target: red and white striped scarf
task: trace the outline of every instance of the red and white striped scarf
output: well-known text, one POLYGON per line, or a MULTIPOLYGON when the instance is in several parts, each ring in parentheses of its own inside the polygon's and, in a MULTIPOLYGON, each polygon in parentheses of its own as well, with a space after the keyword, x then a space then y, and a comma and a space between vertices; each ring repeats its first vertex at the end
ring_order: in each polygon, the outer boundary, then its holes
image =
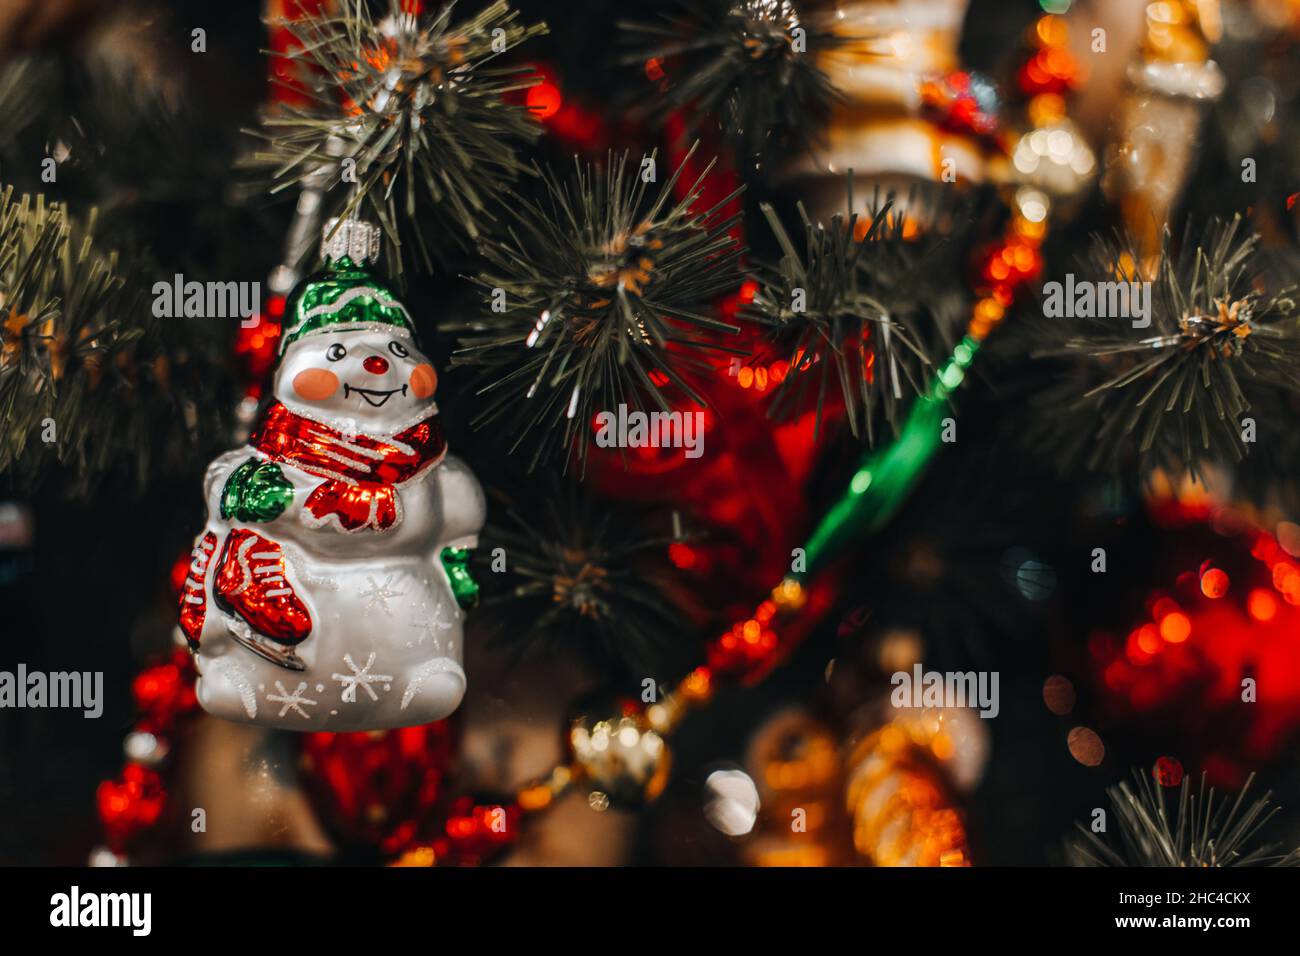
POLYGON ((397 524, 402 514, 396 487, 443 460, 447 448, 436 412, 395 436, 383 439, 363 434, 350 435, 292 412, 278 401, 269 406, 250 437, 250 445, 274 461, 289 464, 327 480, 311 492, 304 505, 304 521, 317 527, 335 521, 340 530, 352 532, 368 528, 383 531, 397 524))

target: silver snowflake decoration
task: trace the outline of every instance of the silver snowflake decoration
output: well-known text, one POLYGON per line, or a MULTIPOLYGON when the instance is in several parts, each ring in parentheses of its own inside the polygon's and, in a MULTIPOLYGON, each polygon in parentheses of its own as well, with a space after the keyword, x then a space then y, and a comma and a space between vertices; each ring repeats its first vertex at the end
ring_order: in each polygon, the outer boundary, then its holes
POLYGON ((393 680, 392 675, 371 674, 370 669, 375 663, 377 653, 371 652, 364 667, 358 667, 350 654, 344 654, 344 662, 351 670, 351 674, 334 673, 330 676, 343 684, 341 699, 344 703, 354 703, 357 698, 357 690, 360 686, 366 691, 372 701, 378 701, 378 695, 370 684, 377 683, 387 684, 393 680))
POLYGON ((409 624, 412 628, 418 629, 419 635, 416 643, 422 645, 426 639, 435 638, 439 633, 449 631, 454 625, 455 617, 447 618, 443 614, 446 605, 440 598, 431 612, 427 612, 427 604, 422 603, 411 606, 414 611, 426 611, 418 617, 413 616, 409 624))
POLYGON ((365 606, 368 610, 377 606, 381 608, 386 615, 391 617, 392 611, 388 601, 403 596, 403 592, 394 590, 392 586, 395 575, 388 575, 382 584, 378 584, 373 577, 367 576, 370 587, 362 591, 359 596, 366 600, 365 606))
POLYGON ((266 695, 268 702, 283 704, 278 716, 283 717, 291 710, 305 719, 310 719, 310 715, 304 710, 303 706, 315 706, 318 702, 307 698, 303 695, 308 686, 305 681, 299 682, 295 690, 291 693, 286 689, 282 681, 277 680, 274 685, 278 693, 266 695))

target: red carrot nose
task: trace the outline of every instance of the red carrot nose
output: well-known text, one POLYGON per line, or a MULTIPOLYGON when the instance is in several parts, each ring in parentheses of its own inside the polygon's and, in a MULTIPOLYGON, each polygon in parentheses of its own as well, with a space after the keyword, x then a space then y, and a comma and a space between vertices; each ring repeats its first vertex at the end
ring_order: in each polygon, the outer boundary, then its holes
POLYGON ((373 355, 366 358, 363 362, 363 368, 370 373, 378 375, 384 374, 389 369, 389 363, 382 357, 373 355))

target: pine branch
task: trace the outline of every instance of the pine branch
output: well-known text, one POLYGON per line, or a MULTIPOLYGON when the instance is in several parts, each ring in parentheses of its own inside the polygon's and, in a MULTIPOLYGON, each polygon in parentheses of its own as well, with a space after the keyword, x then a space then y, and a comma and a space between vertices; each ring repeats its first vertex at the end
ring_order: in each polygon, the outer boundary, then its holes
POLYGON ((653 59, 667 73, 662 92, 644 98, 632 111, 661 124, 671 115, 684 115, 689 133, 697 132, 709 121, 719 122, 732 142, 742 168, 758 168, 792 149, 811 149, 820 141, 833 104, 842 97, 818 65, 819 58, 847 41, 829 31, 811 4, 798 5, 786 0, 678 0, 676 13, 660 15, 658 22, 619 22, 628 51, 623 62, 640 66, 653 59))
POLYGON ((704 406, 707 399, 686 380, 688 370, 709 371, 711 354, 740 351, 719 341, 718 333, 735 334, 739 329, 712 316, 711 300, 738 287, 740 244, 728 234, 738 217, 723 218, 733 194, 705 212, 692 211, 712 162, 678 201, 672 193, 693 148, 680 168, 663 182, 652 200, 640 169, 626 155, 611 156, 605 172, 575 164, 575 176, 566 182, 544 173, 547 195, 541 203, 514 196, 511 224, 504 238, 486 237, 479 248, 488 265, 473 281, 490 296, 482 319, 468 323, 453 363, 477 368, 482 405, 474 426, 500 424, 513 438, 512 450, 528 440, 533 444, 530 468, 555 453, 573 451, 585 462, 595 413, 625 403, 638 409, 649 403, 669 411, 665 387, 670 384, 690 401, 704 406))
POLYGON ((540 134, 540 127, 525 106, 506 97, 533 84, 526 69, 493 67, 494 59, 527 39, 546 32, 546 24, 523 25, 508 4, 499 0, 467 20, 452 22, 452 2, 433 15, 403 13, 399 0, 390 0, 385 15, 376 17, 371 0, 342 0, 337 14, 327 12, 285 24, 302 46, 293 57, 310 100, 306 107, 288 107, 265 114, 256 132, 267 144, 248 163, 261 172, 271 193, 322 178, 339 186, 333 214, 378 220, 394 253, 386 257, 391 269, 401 270, 402 234, 413 235, 421 265, 430 269, 434 236, 450 235, 469 242, 478 239, 512 180, 528 170, 516 153, 540 134))
POLYGON ((1215 806, 1215 790, 1207 787, 1204 773, 1194 794, 1186 776, 1180 785, 1176 809, 1170 814, 1163 791, 1149 775, 1134 770, 1136 789, 1125 782, 1106 790, 1114 811, 1121 842, 1118 847, 1077 822, 1078 833, 1067 842, 1066 854, 1072 866, 1159 866, 1163 867, 1300 866, 1300 848, 1283 855, 1272 845, 1251 846, 1257 834, 1279 810, 1271 805, 1270 792, 1246 805, 1244 800, 1255 775, 1250 776, 1234 801, 1215 806))
POLYGON ((101 251, 96 240, 94 212, 84 225, 70 217, 65 206, 27 195, 15 201, 11 186, 0 193, 0 349, 0 472, 11 486, 34 488, 56 461, 65 467, 78 491, 86 492, 110 472, 123 473, 140 485, 159 470, 184 470, 225 432, 231 379, 218 362, 219 351, 206 335, 153 317, 140 273, 122 265, 116 252, 101 251))
POLYGON ((946 243, 930 236, 915 242, 907 234, 916 224, 897 211, 892 199, 874 203, 868 218, 860 221, 854 209, 851 176, 848 189, 848 218, 837 213, 828 225, 813 223, 799 203, 803 237, 801 250, 767 203, 761 208, 783 254, 779 264, 757 270, 758 291, 741 315, 771 330, 772 349, 789 367, 774 391, 770 412, 779 419, 789 419, 815 408, 819 430, 828 393, 839 390, 852 434, 874 444, 877 408, 893 423, 906 397, 919 391, 924 383, 923 367, 929 365, 928 346, 943 335, 935 291, 943 283, 934 281, 936 258, 946 243))
POLYGON ((661 15, 660 22, 619 22, 626 44, 632 48, 623 61, 638 65, 654 59, 669 73, 662 92, 633 107, 633 111, 661 124, 670 116, 683 115, 689 132, 699 131, 707 121, 718 121, 733 144, 743 169, 758 168, 793 147, 811 149, 820 141, 832 104, 842 97, 817 65, 819 56, 845 42, 821 26, 819 17, 804 18, 789 0, 743 0, 739 3, 710 0, 681 0, 678 15, 661 15))
POLYGON ((540 653, 571 654, 606 675, 612 669, 630 679, 664 673, 686 649, 683 638, 690 633, 671 591, 672 569, 666 558, 669 544, 687 539, 674 516, 673 529, 648 534, 649 516, 623 514, 613 502, 602 502, 569 483, 550 481, 536 511, 528 514, 515 500, 500 494, 504 520, 497 519, 484 531, 483 546, 476 553, 488 573, 494 548, 503 548, 507 557, 505 574, 485 573, 480 577, 489 588, 482 608, 496 622, 494 644, 512 649, 518 658, 540 653))
POLYGON ((1257 236, 1241 236, 1238 216, 1230 222, 1213 222, 1200 242, 1192 242, 1189 228, 1176 252, 1166 231, 1162 253, 1150 276, 1144 275, 1133 248, 1117 240, 1097 239, 1084 277, 1095 282, 1150 282, 1151 326, 1135 329, 1129 318, 1046 319, 1048 344, 1035 354, 1070 359, 1069 384, 1054 387, 1041 399, 1035 436, 1057 452, 1063 465, 1116 471, 1133 459, 1143 475, 1162 467, 1194 472, 1214 461, 1240 461, 1251 449, 1243 437, 1243 419, 1251 410, 1300 393, 1300 317, 1293 287, 1270 293, 1258 288, 1257 236))

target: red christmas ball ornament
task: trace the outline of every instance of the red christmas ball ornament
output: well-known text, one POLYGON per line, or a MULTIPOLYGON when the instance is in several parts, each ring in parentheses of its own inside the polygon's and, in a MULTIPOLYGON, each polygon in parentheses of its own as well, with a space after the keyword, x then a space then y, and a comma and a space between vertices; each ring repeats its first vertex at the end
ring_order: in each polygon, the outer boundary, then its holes
POLYGON ((703 386, 711 402, 703 417, 705 455, 687 459, 680 448, 594 449, 588 465, 588 477, 603 494, 619 500, 662 504, 683 511, 691 525, 708 526, 710 536, 672 554, 673 562, 688 561, 691 574, 682 576, 726 624, 754 607, 751 601, 789 570, 791 547, 811 522, 809 500, 803 489, 820 447, 814 439, 814 413, 790 422, 775 423, 767 416, 767 394, 740 384, 722 368, 712 382, 703 386), (737 596, 735 603, 720 607, 715 598, 720 592, 737 596))
POLYGON ((438 834, 440 814, 436 811, 442 798, 449 768, 457 750, 457 735, 451 721, 440 722, 376 732, 306 734, 303 739, 301 761, 304 785, 315 810, 327 829, 345 846, 376 848, 386 856, 392 857, 438 834))

